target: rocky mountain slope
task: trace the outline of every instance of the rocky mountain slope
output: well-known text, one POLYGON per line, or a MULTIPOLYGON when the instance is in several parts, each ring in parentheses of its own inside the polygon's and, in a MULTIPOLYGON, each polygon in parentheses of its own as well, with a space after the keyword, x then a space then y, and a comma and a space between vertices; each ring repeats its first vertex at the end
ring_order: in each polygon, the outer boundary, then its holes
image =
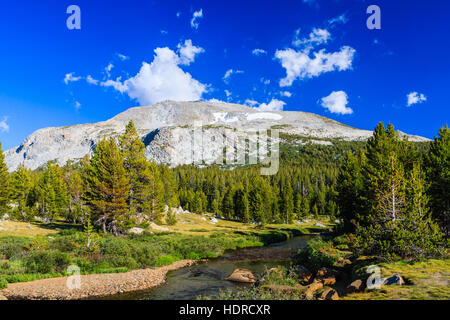
MULTIPOLYGON (((5 159, 10 170, 15 170, 22 162, 27 168, 35 169, 55 159, 62 166, 69 160, 78 160, 91 153, 98 141, 105 137, 114 136, 123 133, 126 124, 132 119, 146 147, 147 157, 161 163, 176 165, 193 163, 213 163, 223 151, 222 145, 232 145, 233 138, 238 139, 239 133, 260 130, 277 129, 282 133, 310 138, 313 143, 331 143, 322 139, 340 139, 350 141, 367 139, 372 135, 371 131, 355 129, 330 119, 309 113, 285 111, 277 112, 262 111, 242 105, 224 103, 202 102, 182 102, 166 101, 149 106, 131 108, 109 120, 93 124, 86 124, 55 128, 46 128, 36 131, 23 141, 21 145, 6 152, 5 159)), ((410 141, 427 141, 428 139, 416 136, 409 136, 410 141)))

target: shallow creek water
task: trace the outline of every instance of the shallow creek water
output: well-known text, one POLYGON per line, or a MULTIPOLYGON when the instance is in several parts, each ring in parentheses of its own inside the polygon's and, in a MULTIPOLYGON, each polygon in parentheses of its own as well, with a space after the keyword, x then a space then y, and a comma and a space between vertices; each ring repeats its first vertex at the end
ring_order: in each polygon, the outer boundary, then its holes
POLYGON ((263 273, 268 269, 282 265, 289 266, 292 255, 300 249, 304 248, 312 236, 300 236, 284 242, 272 244, 267 246, 241 249, 226 252, 222 257, 203 262, 190 267, 184 268, 170 272, 167 276, 167 280, 164 285, 148 290, 121 294, 108 297, 101 299, 148 300, 186 300, 194 299, 198 296, 208 296, 217 295, 220 290, 240 290, 251 287, 251 284, 237 283, 223 280, 228 276, 237 268, 244 268, 252 271, 257 276, 263 273))

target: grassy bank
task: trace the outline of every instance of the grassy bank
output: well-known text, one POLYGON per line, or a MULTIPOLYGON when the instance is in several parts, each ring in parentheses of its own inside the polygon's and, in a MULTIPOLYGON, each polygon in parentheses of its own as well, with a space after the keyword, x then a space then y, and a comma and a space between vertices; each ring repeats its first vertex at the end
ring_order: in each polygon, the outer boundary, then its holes
POLYGON ((95 245, 87 249, 85 236, 80 226, 57 223, 50 225, 3 222, 0 234, 0 287, 5 287, 7 283, 23 282, 52 277, 65 276, 68 265, 78 265, 82 274, 126 272, 130 270, 167 265, 179 260, 213 258, 222 255, 226 250, 263 245, 286 240, 295 236, 317 231, 312 224, 302 226, 298 225, 269 225, 262 228, 253 225, 221 220, 215 224, 199 215, 186 214, 179 217, 179 223, 175 226, 164 226, 169 228, 168 232, 147 231, 141 235, 131 235, 120 237, 109 235, 101 235, 95 245))

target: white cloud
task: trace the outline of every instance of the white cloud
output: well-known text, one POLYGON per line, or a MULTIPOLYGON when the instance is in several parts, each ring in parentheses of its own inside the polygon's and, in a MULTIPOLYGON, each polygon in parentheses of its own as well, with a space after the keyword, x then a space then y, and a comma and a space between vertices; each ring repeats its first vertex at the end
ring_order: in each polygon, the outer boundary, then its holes
POLYGON ((217 99, 213 98, 213 99, 206 100, 207 102, 214 103, 225 103, 227 102, 217 99))
POLYGON ((142 105, 149 105, 163 100, 192 101, 199 100, 207 90, 207 85, 201 83, 192 77, 189 73, 182 70, 178 65, 185 64, 191 56, 185 55, 182 57, 178 56, 175 52, 165 46, 164 48, 158 48, 154 49, 155 55, 152 63, 143 62, 142 66, 138 74, 122 82, 120 77, 115 80, 108 80, 101 83, 102 86, 111 87, 122 93, 127 93, 131 99, 135 99, 142 105))
POLYGON ((118 53, 116 54, 118 58, 122 61, 128 60, 129 58, 128 56, 118 53))
POLYGON ((81 106, 81 104, 77 101, 76 100, 75 105, 76 110, 79 110, 81 106))
POLYGON ((74 82, 78 81, 82 79, 82 77, 78 77, 74 76, 74 72, 70 73, 69 73, 65 75, 64 81, 67 86, 69 83, 70 82, 74 82))
POLYGON ((108 77, 108 79, 111 75, 111 71, 114 67, 114 66, 111 62, 106 68, 105 66, 105 71, 108 77))
POLYGON ((291 97, 292 95, 292 93, 288 91, 282 91, 281 90, 280 95, 286 97, 291 97))
POLYGON ((284 106, 286 103, 282 101, 276 99, 272 99, 269 104, 263 103, 261 104, 257 107, 255 108, 261 111, 282 111, 284 106))
POLYGON ((347 107, 348 102, 348 98, 347 94, 343 91, 333 91, 330 95, 321 99, 321 105, 332 113, 341 114, 343 115, 348 114, 352 114, 353 110, 352 109, 347 107))
POLYGON ((342 24, 346 24, 349 20, 346 15, 345 13, 341 15, 336 17, 329 20, 328 19, 328 24, 332 27, 336 24, 340 23, 342 24))
POLYGON ((338 52, 328 53, 323 49, 315 53, 314 51, 311 58, 308 52, 300 51, 296 51, 290 48, 283 50, 276 50, 275 57, 280 60, 282 66, 286 71, 286 77, 280 80, 280 86, 282 87, 291 86, 294 80, 299 79, 311 78, 319 76, 320 74, 337 70, 340 71, 351 69, 352 65, 352 61, 355 53, 354 49, 345 45, 338 52))
POLYGON ((270 82, 270 79, 266 79, 263 77, 261 78, 260 79, 261 83, 265 84, 266 85, 270 84, 271 80, 270 82))
POLYGON ((245 72, 241 70, 236 70, 230 69, 228 70, 227 70, 223 77, 223 81, 226 83, 228 83, 229 79, 230 78, 232 74, 241 74, 245 72))
POLYGON ((298 47, 301 46, 306 46, 309 50, 313 48, 313 47, 321 44, 325 44, 331 39, 331 35, 328 30, 319 28, 314 28, 312 32, 310 33, 308 38, 304 38, 300 39, 299 37, 300 33, 300 29, 297 29, 295 33, 294 39, 292 43, 293 45, 298 47))
POLYGON ((424 94, 416 92, 412 92, 408 94, 407 95, 407 106, 409 107, 414 104, 421 103, 427 101, 427 97, 424 94))
POLYGON ((88 75, 86 78, 86 82, 90 84, 96 85, 98 84, 99 80, 94 79, 91 75, 88 75))
POLYGON ((3 119, 4 120, 0 121, 0 132, 9 132, 10 128, 7 122, 8 118, 9 117, 3 117, 3 119))
POLYGON ((256 48, 258 49, 254 49, 252 52, 253 55, 258 56, 264 55, 267 54, 267 51, 263 50, 264 49, 260 49, 256 48))
POLYGON ((192 40, 188 39, 187 41, 186 39, 184 45, 180 44, 178 44, 178 49, 181 61, 181 63, 185 65, 189 65, 190 63, 194 62, 195 58, 196 55, 205 52, 204 48, 193 46, 192 44, 192 40))
POLYGON ((182 13, 181 12, 177 12, 176 15, 177 19, 178 18, 180 17, 182 13))
POLYGON ((195 11, 193 14, 193 16, 190 23, 191 23, 191 27, 195 29, 198 29, 199 25, 198 19, 203 18, 203 12, 201 8, 199 11, 195 11))
POLYGON ((245 104, 251 107, 253 107, 259 104, 257 101, 249 99, 246 99, 245 102, 245 104))
POLYGON ((168 34, 168 31, 166 30, 160 30, 160 33, 164 35, 168 34))

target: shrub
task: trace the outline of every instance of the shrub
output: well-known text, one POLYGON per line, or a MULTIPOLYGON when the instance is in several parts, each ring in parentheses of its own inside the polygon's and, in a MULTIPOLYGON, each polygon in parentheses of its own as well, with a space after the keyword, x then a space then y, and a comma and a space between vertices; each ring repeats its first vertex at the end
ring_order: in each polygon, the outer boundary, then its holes
POLYGON ((4 289, 7 288, 8 284, 8 282, 4 277, 0 277, 0 289, 4 289))
POLYGON ((56 250, 52 250, 40 251, 32 252, 26 259, 24 264, 27 272, 30 273, 50 273, 63 272, 67 267, 70 263, 70 258, 67 253, 56 250))
POLYGON ((317 238, 310 241, 305 249, 299 251, 299 253, 293 258, 296 262, 303 265, 313 272, 315 272, 322 267, 332 267, 339 259, 342 255, 339 251, 334 248, 331 242, 326 242, 320 238, 317 238))
POLYGON ((10 260, 22 254, 25 249, 26 245, 30 242, 27 238, 21 237, 2 237, 4 238, 0 238, 0 256, 2 256, 6 259, 10 260))

